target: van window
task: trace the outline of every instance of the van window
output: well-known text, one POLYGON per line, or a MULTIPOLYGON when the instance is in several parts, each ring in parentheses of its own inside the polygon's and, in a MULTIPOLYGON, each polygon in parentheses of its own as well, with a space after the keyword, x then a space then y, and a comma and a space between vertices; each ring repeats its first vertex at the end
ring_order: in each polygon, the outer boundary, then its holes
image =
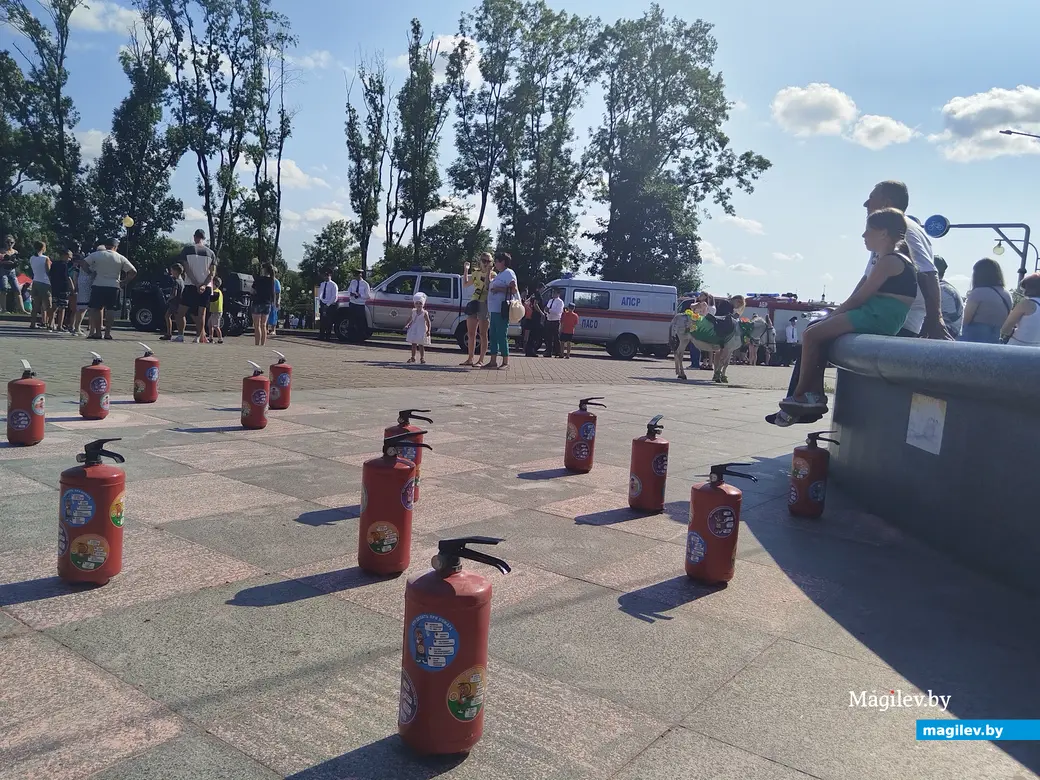
POLYGON ((575 289, 573 295, 573 302, 576 308, 580 308, 609 310, 610 306, 610 295, 608 291, 588 290, 575 289))
POLYGON ((387 284, 384 293, 392 295, 413 295, 415 290, 416 274, 404 274, 394 279, 387 284))
POLYGON ((420 279, 419 292, 425 293, 429 298, 452 298, 452 279, 448 277, 433 276, 424 274, 420 279))

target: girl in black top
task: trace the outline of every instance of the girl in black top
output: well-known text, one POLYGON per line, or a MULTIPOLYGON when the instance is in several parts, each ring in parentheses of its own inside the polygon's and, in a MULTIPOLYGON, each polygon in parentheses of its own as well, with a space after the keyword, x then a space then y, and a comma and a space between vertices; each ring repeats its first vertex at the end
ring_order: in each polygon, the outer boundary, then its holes
POLYGON ((69 305, 70 295, 75 287, 71 277, 72 266, 71 265, 73 254, 71 250, 63 250, 58 257, 52 260, 48 275, 52 290, 53 322, 54 329, 60 332, 64 330, 64 324, 65 312, 69 305))
POLYGON ((887 208, 870 213, 863 237, 867 249, 872 251, 877 259, 851 296, 830 315, 807 327, 803 336, 800 378, 793 394, 781 402, 781 409, 789 415, 811 419, 811 413, 821 413, 827 410, 827 401, 824 391, 825 352, 831 341, 844 334, 855 333, 894 335, 899 331, 916 297, 918 288, 916 267, 909 257, 909 250, 904 240, 906 233, 906 216, 897 209, 887 208))
POLYGON ((261 275, 254 278, 253 291, 252 315, 255 345, 262 346, 266 344, 267 336, 267 320, 270 314, 274 299, 275 292, 274 283, 274 268, 272 264, 268 263, 263 266, 261 275))

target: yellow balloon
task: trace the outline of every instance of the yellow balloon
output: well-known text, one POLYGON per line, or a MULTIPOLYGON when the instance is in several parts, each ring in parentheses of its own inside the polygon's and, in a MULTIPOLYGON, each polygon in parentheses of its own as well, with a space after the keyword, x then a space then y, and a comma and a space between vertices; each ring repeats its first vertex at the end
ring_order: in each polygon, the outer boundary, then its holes
POLYGON ((122 221, 123 226, 128 229, 134 226, 135 222, 133 218, 129 216, 125 216, 122 221))

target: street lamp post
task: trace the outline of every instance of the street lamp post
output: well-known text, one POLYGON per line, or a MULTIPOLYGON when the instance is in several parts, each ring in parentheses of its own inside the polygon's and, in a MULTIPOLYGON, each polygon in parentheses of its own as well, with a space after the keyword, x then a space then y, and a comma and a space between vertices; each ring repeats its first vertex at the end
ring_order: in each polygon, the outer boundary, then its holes
POLYGON ((1040 139, 1040 135, 1005 129, 1000 131, 999 130, 1000 134, 1011 136, 1021 136, 1028 137, 1036 139, 1040 139))

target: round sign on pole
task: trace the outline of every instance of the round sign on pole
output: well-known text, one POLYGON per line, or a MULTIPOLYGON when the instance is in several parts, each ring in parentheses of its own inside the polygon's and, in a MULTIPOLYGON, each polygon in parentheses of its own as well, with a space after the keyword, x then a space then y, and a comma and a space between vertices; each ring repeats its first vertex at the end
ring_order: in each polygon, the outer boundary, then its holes
POLYGON ((932 238, 942 238, 948 233, 951 227, 950 221, 942 215, 933 215, 926 220, 924 224, 925 232, 932 238))

